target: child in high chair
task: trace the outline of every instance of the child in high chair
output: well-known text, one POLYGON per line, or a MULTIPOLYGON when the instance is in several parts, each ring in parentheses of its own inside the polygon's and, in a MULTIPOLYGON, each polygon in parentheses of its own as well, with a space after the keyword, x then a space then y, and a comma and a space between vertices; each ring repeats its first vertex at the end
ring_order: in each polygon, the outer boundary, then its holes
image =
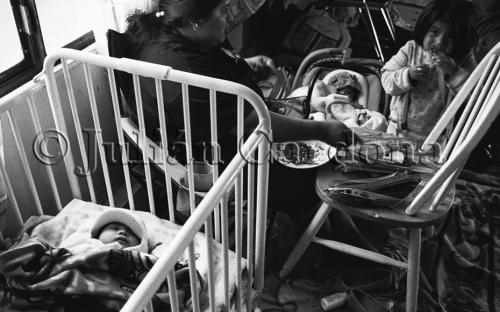
POLYGON ((113 249, 120 249, 132 251, 137 251, 147 253, 148 251, 147 231, 144 223, 130 212, 125 209, 119 208, 109 208, 104 211, 97 217, 90 230, 90 237, 80 233, 75 233, 71 235, 60 245, 74 253, 86 252, 90 250, 113 249))
POLYGON ((459 65, 470 52, 475 40, 475 36, 470 20, 473 10, 472 4, 463 0, 443 0, 429 3, 421 14, 415 26, 414 39, 407 42, 382 68, 382 85, 386 93, 391 95, 389 122, 387 132, 421 142, 425 139, 457 92, 469 76, 469 72, 459 65))
POLYGON ((367 104, 368 88, 365 78, 360 74, 353 71, 342 69, 338 69, 330 72, 321 80, 314 85, 311 97, 311 114, 313 118, 323 120, 336 119, 342 121, 348 128, 363 127, 374 130, 385 131, 386 127, 386 121, 383 115, 375 111, 371 111, 366 108, 367 104))

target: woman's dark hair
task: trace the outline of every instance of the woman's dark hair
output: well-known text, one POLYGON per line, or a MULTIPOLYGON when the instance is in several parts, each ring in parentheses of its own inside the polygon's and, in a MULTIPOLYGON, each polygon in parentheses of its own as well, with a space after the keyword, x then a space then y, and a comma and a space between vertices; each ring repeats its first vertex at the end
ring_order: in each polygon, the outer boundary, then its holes
POLYGON ((148 13, 138 10, 127 18, 128 27, 126 31, 134 41, 136 45, 136 51, 141 51, 144 46, 149 42, 159 37, 164 32, 168 32, 175 28, 187 25, 194 22, 197 22, 208 17, 212 12, 223 0, 158 0, 158 10, 148 13))
POLYGON ((415 40, 419 45, 423 46, 423 42, 424 38, 433 24, 437 21, 442 21, 451 25, 451 31, 452 49, 451 56, 458 62, 466 56, 477 41, 477 36, 472 24, 472 20, 475 14, 474 7, 471 3, 464 0, 433 0, 423 10, 416 23, 413 35, 415 40))

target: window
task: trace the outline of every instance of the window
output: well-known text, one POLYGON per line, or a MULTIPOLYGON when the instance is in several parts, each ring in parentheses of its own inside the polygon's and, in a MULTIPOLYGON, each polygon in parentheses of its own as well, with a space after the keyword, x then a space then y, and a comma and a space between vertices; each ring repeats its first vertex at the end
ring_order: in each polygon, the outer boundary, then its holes
POLYGON ((2 24, 2 29, 4 46, 2 54, 2 57, 0 57, 0 72, 3 72, 10 68, 19 63, 24 59, 23 52, 20 40, 18 33, 16 24, 9 0, 0 0, 0 20, 2 24))
POLYGON ((82 49, 95 41, 91 30, 94 16, 95 16, 94 1, 68 0, 0 0, 0 37, 3 43, 0 53, 0 97, 33 78, 42 69, 43 60, 47 53, 58 47, 67 47, 82 49))
POLYGON ((86 39, 85 35, 91 31, 93 17, 96 16, 94 1, 70 0, 35 0, 42 35, 46 52, 49 53, 55 48, 66 46, 71 43, 76 39, 83 36, 82 40, 86 39), (68 27, 63 26, 68 24, 68 27))

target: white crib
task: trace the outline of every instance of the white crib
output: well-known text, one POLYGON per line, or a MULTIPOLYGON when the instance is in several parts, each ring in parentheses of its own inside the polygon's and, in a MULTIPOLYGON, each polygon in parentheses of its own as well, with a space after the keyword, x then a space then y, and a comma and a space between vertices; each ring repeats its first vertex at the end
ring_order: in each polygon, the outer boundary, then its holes
POLYGON ((213 185, 196 207, 194 188, 189 188, 191 215, 162 252, 160 258, 124 305, 121 311, 138 311, 151 308, 150 299, 165 279, 172 290, 171 305, 172 311, 179 311, 173 268, 176 262, 182 255, 187 255, 190 273, 192 309, 199 312, 201 308, 199 295, 195 290, 198 276, 195 255, 203 242, 207 259, 206 280, 209 311, 224 310, 252 310, 252 296, 263 288, 267 186, 271 132, 269 114, 261 98, 247 87, 230 82, 179 71, 168 67, 127 59, 118 59, 96 54, 62 48, 46 58, 43 71, 34 81, 0 99, 0 113, 2 122, 3 150, 0 160, 0 169, 5 179, 11 209, 6 213, 9 229, 18 229, 30 215, 56 214, 75 198, 106 206, 126 206, 135 209, 139 204, 134 202, 134 184, 129 172, 129 162, 126 146, 131 137, 142 151, 150 213, 155 213, 150 167, 154 165, 165 173, 170 221, 174 222, 172 187, 184 169, 175 162, 161 146, 168 146, 164 112, 159 109, 161 144, 157 145, 146 138, 140 93, 139 77, 155 78, 160 107, 162 107, 162 79, 182 83, 186 144, 188 185, 194 185, 192 163, 192 144, 190 134, 188 85, 210 89, 211 125, 212 143, 217 142, 216 101, 217 91, 236 95, 238 108, 237 137, 243 139, 243 105, 246 100, 252 105, 259 117, 259 124, 243 143, 237 141, 239 151, 219 176, 217 163, 213 163, 213 185), (139 124, 136 129, 125 119, 120 116, 118 94, 115 82, 114 70, 124 71, 133 75, 139 124), (224 296, 222 304, 216 300, 215 266, 214 257, 222 258, 224 296), (235 238, 228 237, 228 197, 233 191, 235 200, 234 208, 235 238), (109 165, 110 145, 118 147, 121 166, 109 165), (229 249, 229 239, 235 239, 234 251, 229 249), (229 292, 233 279, 235 292, 232 296, 229 292), (230 258, 235 260, 236 269, 228 264, 230 258), (221 251, 221 255, 213 255, 213 250, 221 251), (47 91, 48 103, 44 100, 47 91))

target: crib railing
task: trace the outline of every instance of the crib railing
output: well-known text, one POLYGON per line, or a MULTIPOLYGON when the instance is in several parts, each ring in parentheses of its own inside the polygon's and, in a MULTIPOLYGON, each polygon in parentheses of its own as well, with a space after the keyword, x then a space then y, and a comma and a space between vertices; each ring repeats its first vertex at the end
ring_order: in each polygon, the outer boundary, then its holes
MULTIPOLYGON (((211 253, 213 244, 217 242, 222 244, 224 266, 225 304, 226 309, 232 306, 239 311, 245 303, 248 310, 252 310, 251 305, 253 290, 261 291, 263 284, 266 216, 267 212, 267 184, 271 133, 269 114, 261 98, 248 88, 231 82, 180 71, 164 66, 127 59, 120 59, 68 49, 60 49, 46 58, 42 77, 45 81, 55 128, 44 126, 39 121, 37 107, 29 90, 0 99, 0 116, 6 116, 9 122, 23 170, 36 207, 35 215, 44 213, 35 181, 40 177, 34 177, 19 130, 19 124, 10 112, 13 108, 23 105, 27 106, 31 114, 31 122, 35 135, 51 131, 57 134, 58 152, 63 156, 65 179, 61 179, 53 173, 54 164, 44 164, 56 207, 61 210, 68 200, 60 197, 59 188, 69 185, 73 197, 116 207, 116 189, 125 189, 129 209, 135 209, 133 179, 130 174, 130 160, 127 151, 131 133, 129 121, 120 117, 118 92, 116 87, 114 71, 119 70, 132 74, 139 126, 132 130, 136 138, 135 144, 141 149, 149 209, 151 213, 157 212, 152 183, 151 166, 157 167, 164 173, 168 202, 169 218, 175 222, 175 203, 172 189, 178 184, 179 168, 187 171, 187 186, 194 185, 193 161, 188 86, 193 86, 208 89, 210 95, 211 129, 212 144, 217 147, 217 93, 222 92, 236 95, 238 111, 237 124, 237 138, 244 138, 243 106, 245 101, 251 104, 259 117, 259 124, 246 138, 234 142, 238 151, 220 175, 217 161, 213 163, 213 185, 197 206, 195 198, 200 195, 189 186, 189 199, 191 214, 173 241, 168 245, 160 258, 124 306, 122 311, 138 311, 148 306, 148 302, 165 279, 171 292, 171 306, 173 311, 179 310, 174 274, 174 266, 183 253, 187 251, 190 274, 192 306, 194 311, 200 311, 200 301, 198 297, 194 237, 202 231, 206 237, 206 245, 209 265, 207 282, 208 286, 209 310, 215 311, 215 283, 211 253), (168 145, 162 94, 162 80, 178 81, 182 86, 187 166, 183 169, 168 153, 168 145), (157 90, 161 143, 152 142, 146 136, 139 77, 154 78, 157 90), (229 231, 229 195, 234 193, 234 246, 230 246, 229 231), (118 147, 121 169, 111 168, 109 146, 112 142, 118 147), (235 251, 237 262, 236 272, 228 272, 228 253, 235 251), (229 297, 229 274, 236 274, 236 290, 233 298, 229 297), (108 83, 95 85, 95 72, 106 72, 108 83), (85 135, 89 125, 82 125, 82 114, 90 121, 95 143, 85 135), (112 107, 113 128, 105 118, 111 118, 109 114, 103 117, 101 113, 105 106, 112 107), (107 200, 102 203, 99 187, 102 183, 107 200), (93 145, 98 159, 97 164, 92 163, 91 152, 93 145), (75 88, 86 89, 87 98, 75 93, 75 88), (64 84, 57 73, 62 71, 64 84), (60 90, 60 86, 65 86, 65 91, 60 90), (60 59, 61 65, 54 65, 60 59), (118 184, 116 176, 121 178, 118 184)), ((0 170, 7 181, 7 188, 16 217, 21 224, 29 215, 16 202, 2 154, 0 170)), ((218 160, 217 148, 212 159, 218 160)))

